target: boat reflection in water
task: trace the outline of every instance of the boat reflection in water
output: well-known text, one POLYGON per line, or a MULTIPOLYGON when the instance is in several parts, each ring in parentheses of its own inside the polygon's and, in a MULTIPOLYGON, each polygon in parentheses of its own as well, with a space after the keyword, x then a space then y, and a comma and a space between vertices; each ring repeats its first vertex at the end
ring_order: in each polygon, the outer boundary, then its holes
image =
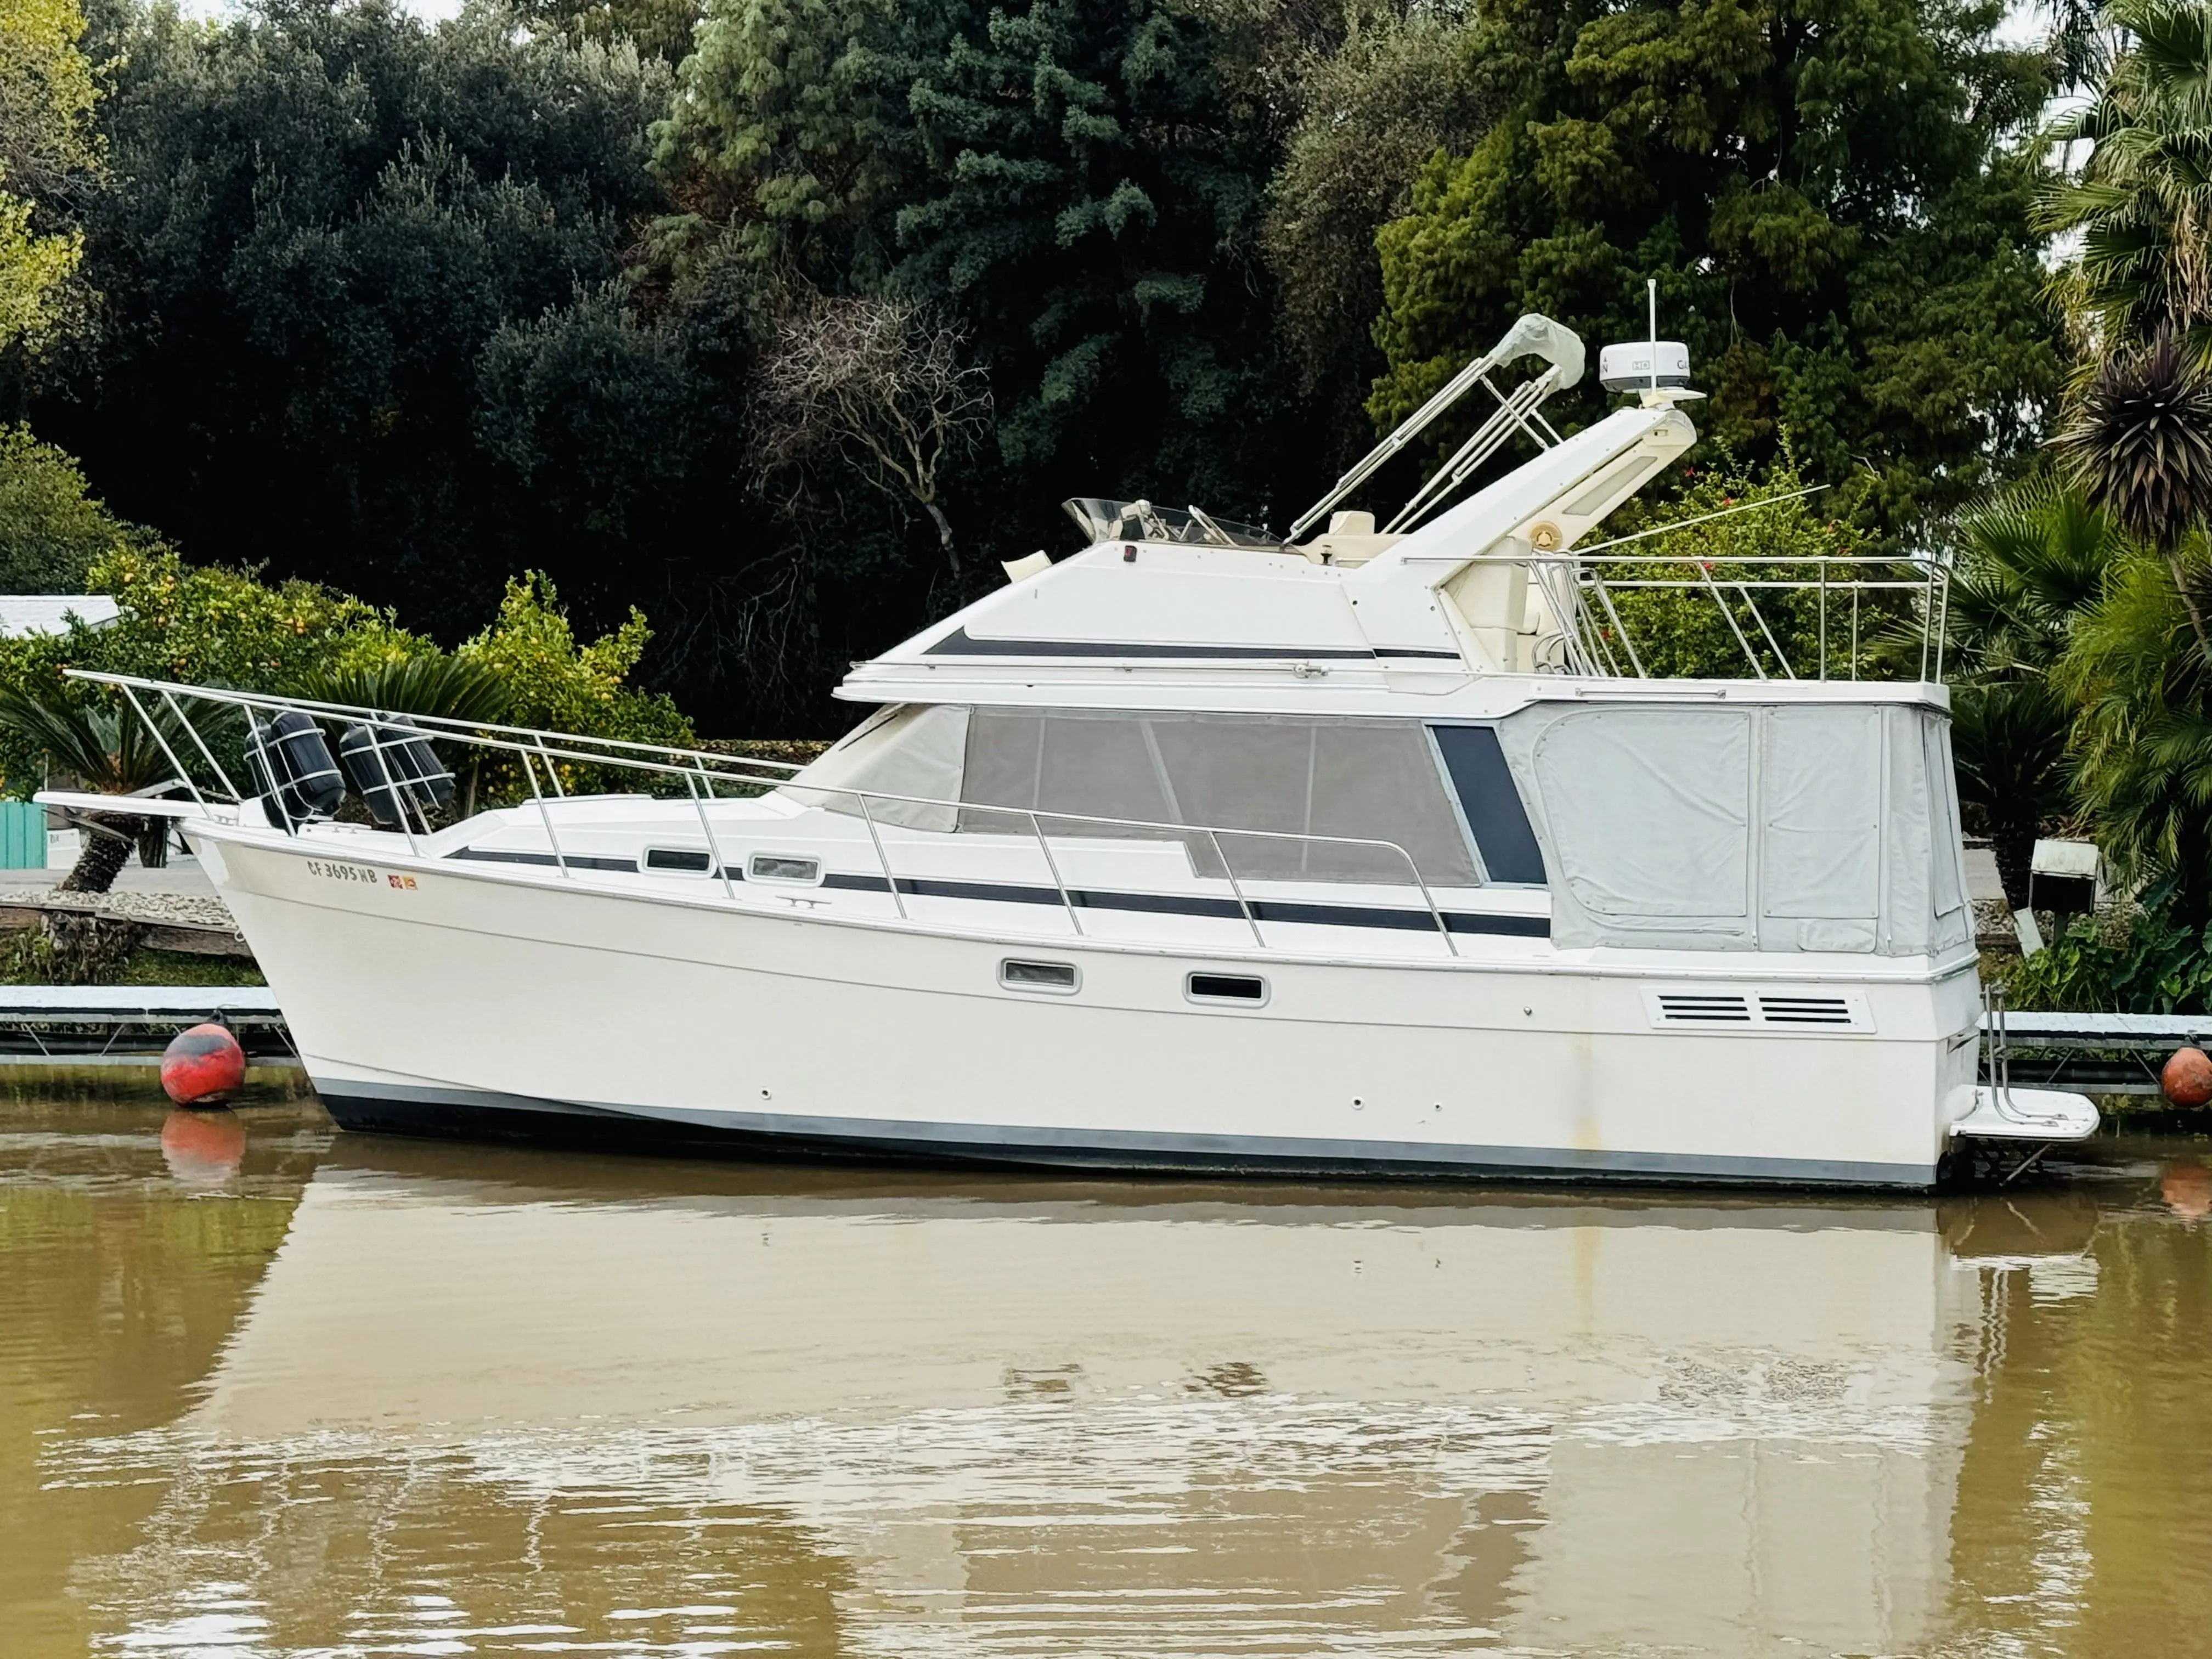
POLYGON ((1901 1650, 1938 1631, 1951 1590, 1953 1516, 1992 1277, 1978 1263, 2075 1273, 2096 1211, 2087 1200, 1844 1201, 1003 1182, 575 1162, 520 1153, 484 1181, 482 1154, 370 1143, 321 1166, 202 1396, 174 1428, 80 1449, 107 1475, 133 1462, 165 1492, 137 1547, 88 1578, 126 1644, 213 1632, 248 1653, 458 1641, 439 1651, 775 1643, 804 1652, 1429 1652, 1503 1645, 1542 1652, 1901 1650))

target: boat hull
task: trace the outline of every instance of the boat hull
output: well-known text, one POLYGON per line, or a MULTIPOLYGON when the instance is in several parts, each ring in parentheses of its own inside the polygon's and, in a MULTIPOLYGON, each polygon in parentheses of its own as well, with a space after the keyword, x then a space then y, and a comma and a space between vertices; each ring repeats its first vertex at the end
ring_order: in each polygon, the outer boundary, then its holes
POLYGON ((1648 991, 1692 972, 1684 964, 1336 959, 1109 945, 1065 936, 991 937, 599 890, 586 881, 380 856, 373 863, 254 831, 196 835, 283 1006, 309 1073, 342 1125, 359 1129, 722 1153, 1236 1174, 1596 1179, 1920 1188, 1934 1184, 1952 1118, 1972 1108, 1975 993, 1971 963, 1948 974, 1869 978, 1854 988, 1866 1018, 1854 1031, 1657 1030, 1648 991), (1079 988, 1066 997, 1006 988, 999 969, 1009 956, 1068 963, 1079 988), (1193 970, 1259 976, 1265 1000, 1247 1006, 1200 1006, 1186 994, 1193 970))

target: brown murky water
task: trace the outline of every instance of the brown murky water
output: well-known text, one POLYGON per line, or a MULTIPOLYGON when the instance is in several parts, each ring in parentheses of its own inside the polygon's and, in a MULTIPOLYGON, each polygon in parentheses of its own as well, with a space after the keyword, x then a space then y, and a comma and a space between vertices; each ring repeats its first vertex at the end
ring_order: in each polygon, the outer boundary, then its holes
POLYGON ((1859 1200, 1081 1182, 613 1161, 337 1137, 312 1103, 270 1097, 229 1119, 170 1115, 137 1085, 15 1077, 0 1095, 0 1652, 15 1656, 537 1653, 885 1655, 2203 1655, 2212 1647, 2212 1176, 2184 1143, 2118 1145, 2063 1183, 2001 1199, 1859 1200))

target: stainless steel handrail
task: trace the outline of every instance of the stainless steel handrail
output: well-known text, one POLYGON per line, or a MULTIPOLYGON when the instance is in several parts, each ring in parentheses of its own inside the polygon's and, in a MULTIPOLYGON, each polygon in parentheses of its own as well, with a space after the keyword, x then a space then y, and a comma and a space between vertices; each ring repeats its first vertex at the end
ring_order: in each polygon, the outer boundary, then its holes
POLYGON ((1769 678, 1759 642, 1786 678, 1799 678, 1797 669, 1753 594, 1801 592, 1818 595, 1808 676, 1825 681, 1829 676, 1830 593, 1849 592, 1850 603, 1850 665, 1853 679, 1859 677, 1860 602, 1869 593, 1917 594, 1917 676, 1942 678, 1952 568, 1941 558, 1869 555, 1615 552, 1601 549, 1496 556, 1498 562, 1522 567, 1546 594, 1563 645, 1578 673, 1619 676, 1604 637, 1596 636, 1599 653, 1592 653, 1581 595, 1592 594, 1625 647, 1636 678, 1650 678, 1625 617, 1612 601, 1614 592, 1640 590, 1696 592, 1717 607, 1753 678, 1769 678), (1553 593, 1553 579, 1565 576, 1578 602, 1564 604, 1553 593), (1838 575, 1854 569, 1918 571, 1911 576, 1838 575), (1735 604, 1747 611, 1759 639, 1737 622, 1735 604), (1668 566, 1685 574, 1657 574, 1668 566))
MULTIPOLYGON (((707 775, 698 763, 736 758, 672 747, 650 751, 679 757, 690 765, 568 750, 571 734, 514 727, 497 728, 512 736, 484 737, 447 720, 436 730, 425 729, 426 718, 219 688, 199 688, 72 668, 70 677, 118 687, 144 720, 148 716, 131 692, 136 689, 253 709, 295 710, 324 719, 352 720, 380 732, 437 737, 517 755, 556 867, 565 879, 575 874, 537 775, 538 761, 551 774, 559 759, 683 779, 703 820, 707 816, 696 784, 707 775)), ((842 784, 810 784, 793 776, 777 781, 811 793, 852 799, 859 805, 871 844, 899 916, 908 916, 899 880, 890 864, 870 802, 925 807, 956 813, 1000 813, 1027 819, 1074 933, 1084 934, 1073 892, 1065 883, 1042 821, 1149 832, 1147 838, 1182 841, 1198 835, 1210 837, 1237 904, 1261 948, 1267 949, 1255 912, 1218 841, 1223 836, 1279 840, 1305 845, 1364 848, 1388 851, 1403 863, 1438 935, 1454 957, 1460 954, 1447 921, 1413 856, 1402 845, 1389 840, 1117 817, 991 805, 858 788, 842 784)), ((211 805, 188 772, 179 768, 183 781, 204 808, 211 805)), ((297 832, 279 791, 276 804, 288 833, 297 832)), ((708 826, 708 857, 720 868, 719 848, 708 826)), ((196 746, 208 753, 204 741, 180 709, 196 746)), ((237 804, 244 799, 226 775, 222 781, 237 804)))

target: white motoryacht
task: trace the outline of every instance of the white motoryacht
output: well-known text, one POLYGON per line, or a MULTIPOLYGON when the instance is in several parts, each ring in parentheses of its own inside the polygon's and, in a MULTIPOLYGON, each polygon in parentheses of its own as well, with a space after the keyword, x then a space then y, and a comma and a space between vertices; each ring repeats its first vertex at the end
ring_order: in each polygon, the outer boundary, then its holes
POLYGON ((2034 1149, 2092 1133, 2098 1114, 2082 1097, 1977 1085, 1980 996, 1941 673, 1944 567, 1719 558, 1687 567, 1592 532, 1692 441, 1686 353, 1662 342, 1607 349, 1601 376, 1623 406, 1563 438, 1540 405, 1584 373, 1581 341, 1527 317, 1359 464, 1285 537, 1145 502, 1072 501, 1084 550, 1009 565, 1007 585, 850 672, 837 694, 876 711, 807 768, 105 675, 169 748, 179 787, 149 807, 178 818, 276 989, 313 1083, 341 1124, 369 1130, 1131 1170, 1930 1185, 1976 1148, 2034 1149), (1741 678, 1658 678, 1638 647, 1655 589, 1711 609, 1742 650, 1741 678), (1389 524, 1337 505, 1475 388, 1497 406, 1389 524), (1877 617, 1917 641, 1908 678, 1850 679, 1877 617), (458 814, 449 775, 469 745, 520 804, 458 814), (1535 456, 1456 501, 1486 459, 1517 439, 1535 456), (1767 614, 1787 592, 1816 638, 1767 614))

